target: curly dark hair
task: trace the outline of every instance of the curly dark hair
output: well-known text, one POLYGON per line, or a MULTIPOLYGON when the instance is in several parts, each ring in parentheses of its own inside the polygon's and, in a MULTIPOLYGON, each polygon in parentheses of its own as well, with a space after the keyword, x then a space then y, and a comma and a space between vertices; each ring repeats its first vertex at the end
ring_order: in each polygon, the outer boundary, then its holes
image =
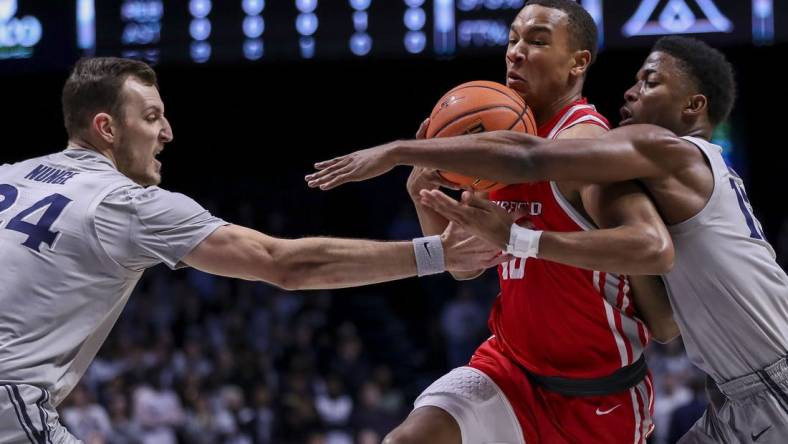
POLYGON ((659 39, 652 48, 652 52, 657 51, 665 53, 677 59, 679 67, 689 78, 700 93, 707 98, 709 120, 715 126, 725 120, 730 113, 736 98, 736 86, 733 67, 723 53, 698 39, 678 36, 670 36, 659 39))
POLYGON ((573 0, 530 0, 526 2, 525 6, 536 5, 559 10, 567 14, 568 18, 568 28, 571 43, 575 49, 588 50, 591 54, 591 63, 595 62, 597 53, 598 30, 596 24, 591 16, 580 4, 573 0))

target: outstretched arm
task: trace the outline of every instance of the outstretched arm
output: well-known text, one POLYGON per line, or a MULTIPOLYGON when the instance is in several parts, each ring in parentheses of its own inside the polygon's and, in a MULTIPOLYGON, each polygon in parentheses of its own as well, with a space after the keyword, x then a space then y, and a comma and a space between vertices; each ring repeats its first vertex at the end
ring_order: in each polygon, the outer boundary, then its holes
MULTIPOLYGON (((236 225, 230 225, 219 228, 183 259, 185 263, 208 273, 251 280, 265 281, 286 289, 320 289, 358 286, 406 278, 418 274, 413 242, 380 242, 354 239, 308 238, 289 240, 274 238, 254 230, 236 225)), ((469 271, 496 265, 506 258, 494 247, 450 225, 441 236, 441 245, 444 251, 445 269, 457 271, 469 271)), ((431 245, 425 251, 429 259, 440 253, 431 245)))
POLYGON ((508 213, 496 205, 467 193, 463 194, 461 203, 438 191, 422 191, 422 203, 429 206, 445 217, 505 251, 512 248, 512 241, 518 231, 526 236, 539 236, 524 240, 521 235, 519 243, 533 245, 532 256, 581 268, 623 274, 663 274, 672 267, 673 255, 672 243, 666 229, 649 200, 648 207, 632 211, 640 202, 641 197, 647 200, 633 183, 626 188, 602 193, 595 197, 605 208, 604 229, 575 232, 534 231, 514 226, 508 213))
POLYGON ((398 141, 343 156, 316 164, 317 172, 306 177, 309 186, 330 189, 345 183, 364 180, 383 174, 398 165, 410 165, 452 171, 474 177, 481 177, 505 183, 519 183, 545 180, 576 181, 587 183, 606 183, 637 179, 661 177, 682 166, 686 156, 697 151, 693 146, 666 129, 651 125, 629 125, 609 132, 599 138, 547 140, 527 134, 511 131, 498 131, 446 138, 398 141))

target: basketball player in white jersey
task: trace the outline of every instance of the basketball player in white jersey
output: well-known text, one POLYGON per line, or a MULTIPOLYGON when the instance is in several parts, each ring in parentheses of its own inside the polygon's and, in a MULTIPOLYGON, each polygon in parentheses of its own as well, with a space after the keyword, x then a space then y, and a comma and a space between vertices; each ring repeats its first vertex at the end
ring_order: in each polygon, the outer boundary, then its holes
POLYGON ((406 242, 379 242, 331 238, 279 239, 216 218, 189 197, 158 188, 161 164, 155 157, 173 137, 158 90, 155 72, 143 62, 113 58, 97 58, 78 61, 63 90, 63 112, 70 143, 65 151, 0 167, 0 443, 78 443, 59 423, 55 408, 78 382, 109 333, 145 269, 163 262, 172 268, 188 265, 210 273, 243 279, 265 281, 287 289, 337 288, 355 286, 450 270, 465 271, 492 266, 505 259, 497 249, 450 226, 443 235, 406 242))
MULTIPOLYGON (((711 402, 707 411, 680 443, 784 443, 788 437, 788 277, 776 262, 774 250, 765 239, 759 222, 755 218, 740 177, 724 163, 720 147, 709 143, 714 127, 726 119, 734 103, 735 87, 732 67, 721 53, 698 40, 681 37, 667 37, 659 40, 639 71, 635 85, 626 92, 621 127, 594 139, 548 141, 520 133, 498 132, 452 138, 397 142, 352 154, 318 165, 322 170, 309 178, 314 186, 330 188, 345 182, 371 178, 401 164, 443 169, 509 183, 545 180, 573 180, 601 183, 638 179, 651 194, 672 236, 675 251, 674 268, 663 276, 690 360, 709 376, 708 390, 711 402)), ((587 239, 590 232, 577 232, 572 245, 553 235, 513 225, 507 215, 492 204, 465 193, 462 204, 437 191, 424 191, 424 203, 512 253, 523 257, 560 256, 562 251, 587 239)), ((598 250, 599 263, 588 265, 592 269, 605 261, 604 248, 598 250)))

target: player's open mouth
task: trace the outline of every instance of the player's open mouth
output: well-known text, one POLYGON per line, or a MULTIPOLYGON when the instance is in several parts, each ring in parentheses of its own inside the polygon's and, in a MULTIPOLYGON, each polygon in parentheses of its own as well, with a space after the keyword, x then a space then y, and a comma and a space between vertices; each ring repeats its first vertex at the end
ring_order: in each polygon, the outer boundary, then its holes
POLYGON ((624 125, 632 123, 633 117, 633 113, 625 106, 620 109, 621 120, 622 119, 619 124, 619 126, 624 126, 624 125))
POLYGON ((514 86, 520 86, 525 85, 526 81, 523 77, 514 71, 511 70, 507 72, 507 86, 514 88, 514 86))

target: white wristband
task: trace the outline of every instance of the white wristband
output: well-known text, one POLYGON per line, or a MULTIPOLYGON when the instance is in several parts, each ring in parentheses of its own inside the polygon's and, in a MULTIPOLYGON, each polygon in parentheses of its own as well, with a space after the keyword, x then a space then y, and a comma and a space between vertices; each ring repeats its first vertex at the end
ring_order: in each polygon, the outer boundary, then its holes
POLYGON ((516 224, 512 224, 510 231, 510 239, 505 252, 514 256, 524 258, 537 257, 539 250, 539 245, 542 231, 533 230, 522 227, 516 224))
POLYGON ((412 239, 417 268, 417 273, 419 277, 441 273, 445 271, 444 251, 440 235, 412 239))

